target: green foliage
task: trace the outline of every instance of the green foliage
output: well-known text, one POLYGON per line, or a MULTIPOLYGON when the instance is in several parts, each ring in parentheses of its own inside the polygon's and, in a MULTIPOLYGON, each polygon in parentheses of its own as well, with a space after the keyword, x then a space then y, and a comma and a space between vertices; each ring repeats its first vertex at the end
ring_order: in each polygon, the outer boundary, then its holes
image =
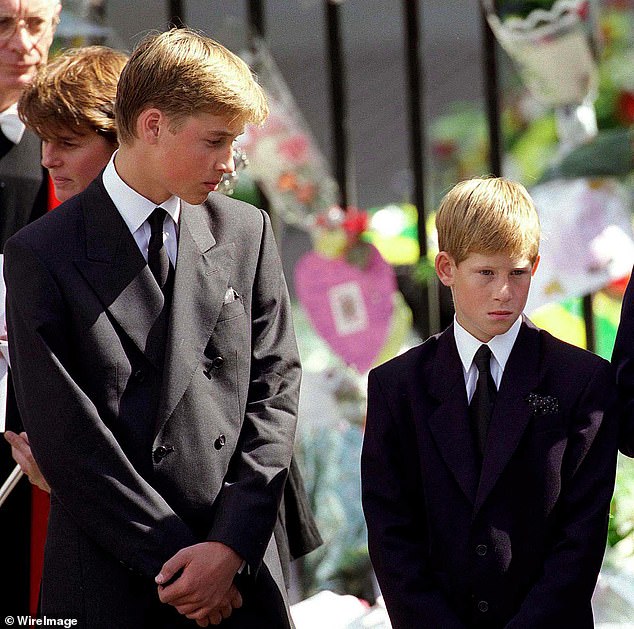
POLYGON ((509 151, 522 175, 522 179, 527 182, 535 182, 540 178, 547 164, 553 161, 557 148, 557 135, 554 117, 551 113, 529 122, 522 133, 517 135, 516 139, 509 151))
POLYGON ((525 18, 535 9, 549 10, 553 5, 555 0, 496 0, 494 4, 497 12, 501 19, 512 17, 516 17, 525 18))
POLYGON ((426 284, 433 278, 435 278, 435 268, 434 263, 427 258, 421 258, 418 263, 414 267, 413 272, 413 276, 416 281, 422 284, 426 284))
POLYGON ((545 173, 542 181, 558 178, 597 177, 621 177, 626 175, 631 171, 634 164, 633 159, 632 144, 633 140, 631 129, 616 128, 601 131, 594 140, 578 147, 568 154, 558 163, 553 164, 545 173))
POLYGON ((608 546, 613 547, 622 542, 634 533, 634 459, 629 458, 624 456, 620 456, 618 461, 617 478, 614 495, 612 500, 608 536, 608 546))

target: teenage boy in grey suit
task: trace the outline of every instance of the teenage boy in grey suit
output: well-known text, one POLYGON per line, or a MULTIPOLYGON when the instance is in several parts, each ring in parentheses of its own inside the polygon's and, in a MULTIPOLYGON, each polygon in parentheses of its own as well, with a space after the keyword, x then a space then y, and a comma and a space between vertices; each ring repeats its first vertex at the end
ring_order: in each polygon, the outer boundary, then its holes
POLYGON ((290 460, 294 436, 300 368, 290 315, 289 300, 269 220, 261 210, 213 192, 224 173, 233 170, 232 143, 247 123, 261 123, 268 112, 265 97, 245 64, 221 45, 183 28, 145 38, 132 55, 120 78, 115 109, 121 147, 103 172, 85 191, 11 238, 6 247, 9 334, 18 400, 35 457, 51 488, 51 508, 42 590, 42 614, 77 619, 80 626, 93 628, 168 627, 219 624, 229 627, 291 626, 279 560, 272 535, 290 460))

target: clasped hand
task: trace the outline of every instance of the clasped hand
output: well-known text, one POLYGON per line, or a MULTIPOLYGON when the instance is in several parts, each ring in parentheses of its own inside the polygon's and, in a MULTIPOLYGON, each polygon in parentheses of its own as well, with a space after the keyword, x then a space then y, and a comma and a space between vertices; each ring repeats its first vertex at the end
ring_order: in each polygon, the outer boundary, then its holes
POLYGON ((34 459, 26 431, 19 434, 7 430, 4 434, 5 440, 11 445, 12 457, 28 477, 29 481, 44 491, 50 494, 50 488, 34 459))
POLYGON ((164 564, 155 580, 158 585, 158 594, 161 602, 174 606, 178 612, 195 621, 201 627, 220 624, 222 620, 229 617, 234 609, 241 607, 242 598, 233 581, 242 561, 239 555, 229 547, 219 542, 203 542, 180 550, 164 564))

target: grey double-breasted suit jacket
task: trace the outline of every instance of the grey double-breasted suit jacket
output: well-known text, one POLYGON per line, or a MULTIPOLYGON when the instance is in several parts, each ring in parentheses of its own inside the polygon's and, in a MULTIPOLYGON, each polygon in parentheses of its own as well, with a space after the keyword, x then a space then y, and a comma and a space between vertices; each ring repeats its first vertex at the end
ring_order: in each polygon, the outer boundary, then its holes
POLYGON ((172 608, 159 604, 153 579, 164 562, 179 549, 206 540, 221 541, 236 550, 248 564, 241 581, 248 590, 243 611, 236 612, 226 626, 252 627, 270 610, 282 627, 289 623, 279 562, 271 537, 292 451, 300 371, 287 291, 269 221, 263 211, 213 192, 204 206, 182 205, 172 308, 166 343, 157 342, 153 329, 162 305, 162 295, 131 235, 98 177, 85 191, 11 237, 5 248, 5 275, 8 293, 7 316, 17 399, 36 459, 52 489, 42 592, 42 613, 78 619, 80 626, 95 628, 176 626, 179 618, 162 619, 172 608), (232 287, 236 299, 226 300, 228 289, 232 287))

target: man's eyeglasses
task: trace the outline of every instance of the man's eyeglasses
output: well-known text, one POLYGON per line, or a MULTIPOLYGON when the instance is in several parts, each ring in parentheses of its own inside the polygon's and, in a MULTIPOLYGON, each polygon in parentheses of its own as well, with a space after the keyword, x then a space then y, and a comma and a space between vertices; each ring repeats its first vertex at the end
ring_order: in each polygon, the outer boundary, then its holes
POLYGON ((56 26, 59 22, 59 18, 56 16, 52 18, 48 16, 35 15, 23 17, 19 17, 14 15, 0 15, 0 43, 8 40, 16 33, 19 28, 24 28, 29 35, 32 41, 36 43, 45 35, 49 28, 56 26))

